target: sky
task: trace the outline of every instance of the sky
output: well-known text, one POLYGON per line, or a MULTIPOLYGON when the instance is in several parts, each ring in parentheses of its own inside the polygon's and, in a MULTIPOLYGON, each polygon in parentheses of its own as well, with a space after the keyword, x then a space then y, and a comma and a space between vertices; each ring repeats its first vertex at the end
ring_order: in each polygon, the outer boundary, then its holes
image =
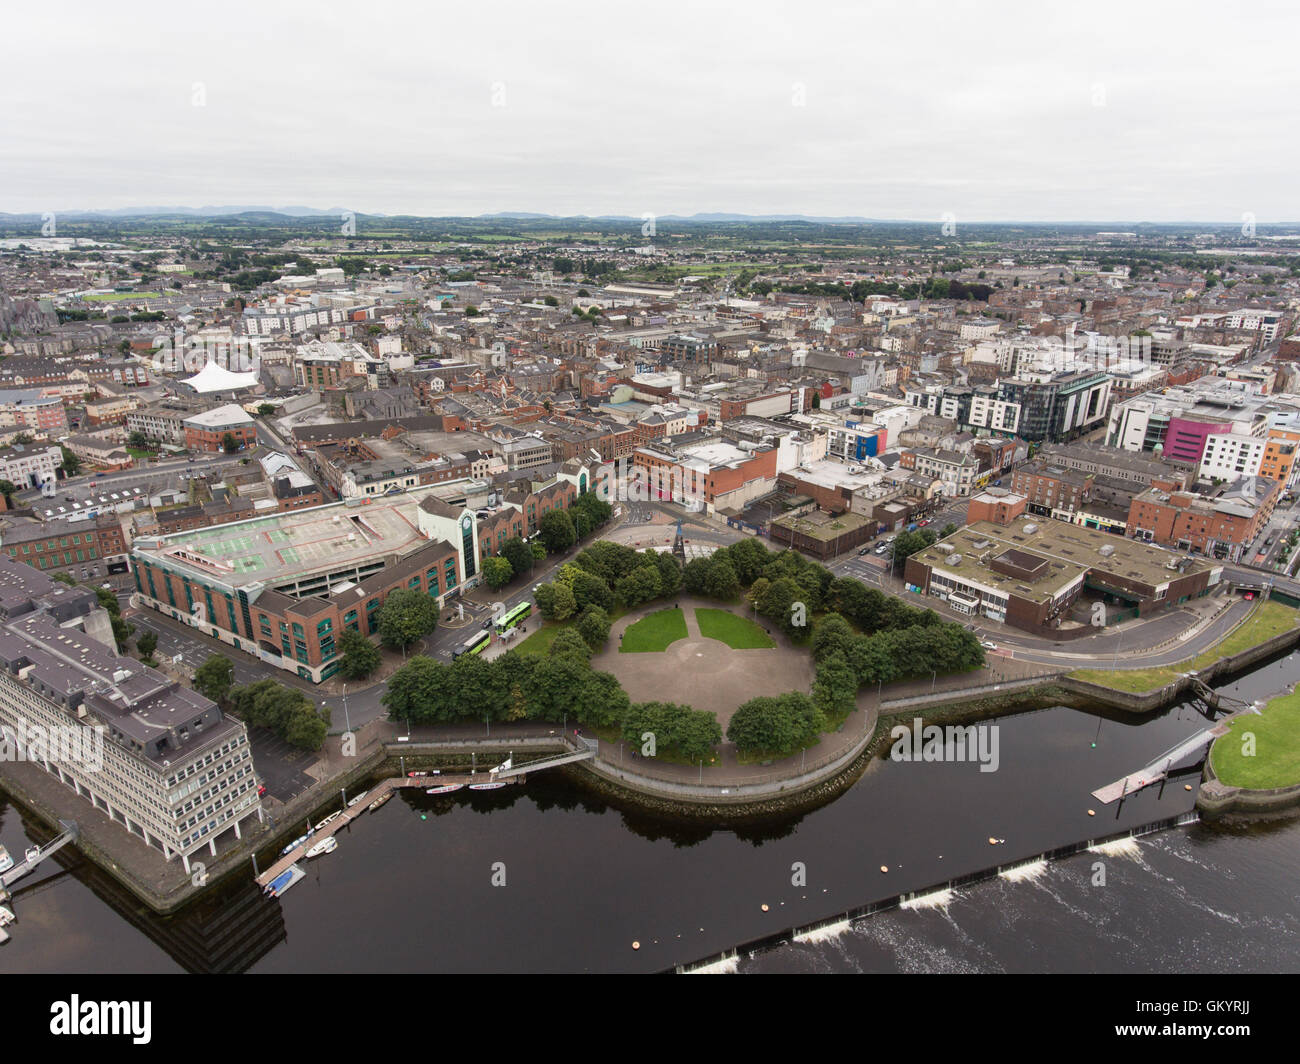
POLYGON ((1236 7, 1201 2, 975 3, 676 2, 405 2, 377 0, 354 4, 225 1, 220 4, 73 2, 6 5, 6 69, 0 81, 0 212, 40 212, 144 206, 267 205, 437 216, 523 211, 568 215, 794 214, 920 220, 1120 221, 1292 222, 1300 220, 1295 193, 1300 154, 1295 117, 1300 75, 1293 48, 1300 10, 1275 1, 1236 7))

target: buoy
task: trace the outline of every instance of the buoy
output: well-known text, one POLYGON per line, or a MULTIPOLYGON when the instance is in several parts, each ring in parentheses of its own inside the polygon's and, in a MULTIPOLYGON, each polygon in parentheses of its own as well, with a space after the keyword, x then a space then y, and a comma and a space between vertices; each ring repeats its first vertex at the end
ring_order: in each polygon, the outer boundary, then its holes
POLYGON ((769 912, 769 906, 765 903, 761 905, 761 910, 764 912, 769 912))
POLYGON ((640 950, 640 942, 635 940, 632 944, 633 950, 640 950))
POLYGON ((1185 784, 1185 790, 1187 791, 1191 791, 1193 787, 1189 784, 1185 784))
POLYGON ((990 845, 997 845, 997 839, 994 837, 989 837, 988 841, 990 845))
POLYGON ((881 873, 887 873, 888 871, 888 867, 884 865, 883 864, 880 868, 881 873))
POLYGON ((1095 811, 1091 809, 1090 808, 1087 812, 1089 816, 1095 816, 1095 811))

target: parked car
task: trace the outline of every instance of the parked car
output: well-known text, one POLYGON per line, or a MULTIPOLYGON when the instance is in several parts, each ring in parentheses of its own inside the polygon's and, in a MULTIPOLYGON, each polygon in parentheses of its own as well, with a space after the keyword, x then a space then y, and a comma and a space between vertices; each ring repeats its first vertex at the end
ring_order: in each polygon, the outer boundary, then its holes
POLYGON ((917 527, 926 527, 931 523, 929 519, 923 519, 917 522, 917 527))
POLYGON ((997 644, 990 641, 982 641, 981 645, 984 649, 994 651, 998 650, 997 644))

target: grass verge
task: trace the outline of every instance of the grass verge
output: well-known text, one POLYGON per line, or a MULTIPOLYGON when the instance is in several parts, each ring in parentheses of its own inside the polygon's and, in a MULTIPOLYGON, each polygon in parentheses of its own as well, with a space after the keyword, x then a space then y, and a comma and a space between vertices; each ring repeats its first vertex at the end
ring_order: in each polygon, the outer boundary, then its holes
POLYGON ((736 650, 773 648, 776 644, 762 628, 750 620, 724 610, 696 608, 695 615, 702 636, 720 641, 736 650))

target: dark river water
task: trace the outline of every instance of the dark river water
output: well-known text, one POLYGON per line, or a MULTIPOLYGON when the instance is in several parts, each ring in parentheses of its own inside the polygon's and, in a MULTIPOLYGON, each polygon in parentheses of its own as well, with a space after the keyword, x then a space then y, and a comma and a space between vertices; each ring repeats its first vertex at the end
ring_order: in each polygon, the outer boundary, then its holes
MULTIPOLYGON (((707 958, 789 928, 810 926, 878 899, 925 889, 990 866, 1017 865, 1051 849, 1174 817, 1192 810, 1197 770, 1114 805, 1102 807, 1089 792, 1145 764, 1209 723, 1190 705, 1140 723, 1057 707, 998 719, 999 769, 984 773, 976 763, 874 761, 853 787, 827 806, 786 820, 705 830, 616 807, 557 774, 539 774, 520 787, 437 798, 406 791, 340 833, 338 852, 305 864, 309 876, 278 901, 263 897, 250 878, 168 920, 157 919, 75 854, 68 869, 51 863, 21 882, 11 906, 19 918, 0 954, 0 970, 13 972, 322 971, 655 971, 707 958)), ((1263 824, 1191 824, 1026 868, 809 934, 805 940, 746 951, 717 968, 745 971, 1300 971, 1300 929, 1294 885, 1300 872, 1300 819, 1284 818, 1263 824)), ((1292 654, 1221 689, 1246 700, 1267 698, 1300 675, 1300 659, 1292 654)), ((20 855, 32 829, 14 805, 0 804, 0 841, 20 855)))

